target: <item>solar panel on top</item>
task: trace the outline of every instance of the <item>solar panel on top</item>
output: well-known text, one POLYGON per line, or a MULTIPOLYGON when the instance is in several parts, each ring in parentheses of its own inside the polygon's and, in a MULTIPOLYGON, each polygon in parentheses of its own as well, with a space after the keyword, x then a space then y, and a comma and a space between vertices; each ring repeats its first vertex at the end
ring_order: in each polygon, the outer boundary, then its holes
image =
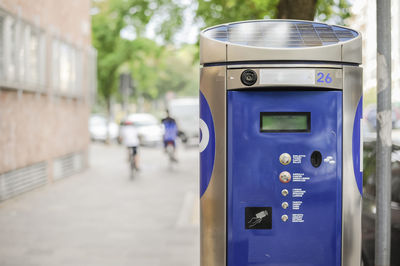
POLYGON ((213 28, 205 31, 205 35, 209 38, 231 43, 259 47, 282 48, 288 47, 295 48, 321 46, 342 42, 354 38, 358 35, 356 31, 336 26, 332 26, 322 23, 299 21, 252 21, 246 22, 234 23, 213 28))

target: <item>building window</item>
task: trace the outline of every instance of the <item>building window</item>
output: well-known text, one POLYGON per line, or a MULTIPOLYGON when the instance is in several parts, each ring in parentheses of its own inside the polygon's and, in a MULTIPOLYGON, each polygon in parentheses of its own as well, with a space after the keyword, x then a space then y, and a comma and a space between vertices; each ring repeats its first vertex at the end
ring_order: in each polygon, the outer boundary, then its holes
POLYGON ((37 31, 38 30, 32 30, 32 27, 29 32, 30 34, 28 37, 27 41, 28 47, 30 49, 27 50, 29 55, 28 58, 27 69, 29 70, 27 75, 29 83, 30 83, 35 86, 39 85, 39 35, 37 31))
POLYGON ((13 15, 0 11, 0 85, 10 88, 39 91, 45 84, 45 62, 46 58, 45 53, 45 41, 43 31, 37 27, 20 19, 15 18, 13 15))
POLYGON ((4 28, 4 48, 3 53, 5 65, 5 80, 10 83, 16 82, 17 68, 17 23, 16 19, 12 18, 11 16, 7 15, 5 19, 4 28))
POLYGON ((83 76, 82 73, 83 67, 82 52, 75 47, 68 43, 58 39, 54 39, 52 43, 52 68, 53 72, 52 79, 52 87, 60 94, 65 96, 80 97, 82 96, 82 80, 83 76))
POLYGON ((71 88, 70 84, 70 80, 72 75, 71 71, 72 65, 72 58, 68 48, 67 44, 63 43, 62 42, 60 46, 59 57, 59 65, 57 66, 59 70, 59 87, 62 94, 67 94, 71 91, 67 91, 71 88))
POLYGON ((59 78, 60 73, 59 64, 60 66, 59 59, 59 41, 57 40, 53 40, 52 45, 52 57, 51 55, 52 61, 52 65, 51 86, 56 92, 59 88, 59 83, 60 85, 59 78))
POLYGON ((0 13, 0 79, 4 79, 4 65, 5 67, 4 60, 4 43, 5 45, 4 35, 5 19, 4 15, 0 13))
POLYGON ((83 60, 82 51, 78 50, 76 51, 75 64, 75 72, 76 74, 74 88, 74 94, 77 96, 83 96, 83 89, 82 85, 83 77, 83 60))
POLYGON ((29 29, 27 25, 25 25, 21 22, 16 25, 17 38, 17 42, 16 48, 17 46, 18 64, 18 80, 20 85, 26 85, 25 82, 27 78, 26 76, 27 62, 27 40, 29 37, 29 29))
POLYGON ((96 101, 95 100, 97 92, 97 50, 93 48, 89 50, 88 55, 88 71, 89 73, 88 78, 89 98, 92 104, 96 101))
POLYGON ((45 90, 46 82, 46 64, 47 60, 46 49, 46 36, 44 32, 40 30, 39 35, 39 49, 38 47, 39 61, 39 85, 42 89, 43 91, 45 90))
POLYGON ((59 38, 53 38, 48 42, 48 35, 40 28, 1 9, 0 10, 0 87, 5 87, 10 89, 14 89, 44 92, 47 85, 57 94, 72 97, 84 97, 83 91, 87 88, 92 93, 92 88, 96 83, 96 54, 94 49, 87 52, 83 49, 77 47, 59 38), (49 68, 47 71, 47 56, 50 56, 49 68), (91 83, 85 83, 87 79, 91 83), (90 77, 86 75, 89 71, 90 77), (46 47, 48 43, 50 47, 46 47))

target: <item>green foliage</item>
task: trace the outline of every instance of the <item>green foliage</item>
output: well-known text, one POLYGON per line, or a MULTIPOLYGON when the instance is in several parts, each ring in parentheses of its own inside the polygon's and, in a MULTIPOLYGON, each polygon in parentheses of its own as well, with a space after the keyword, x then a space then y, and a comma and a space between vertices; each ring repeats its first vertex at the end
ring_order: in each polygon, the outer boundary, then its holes
POLYGON ((363 95, 363 106, 366 107, 370 105, 376 105, 377 101, 377 95, 376 88, 372 88, 364 92, 363 95))
POLYGON ((196 71, 198 68, 197 62, 193 65, 193 59, 196 47, 189 45, 178 50, 172 46, 159 46, 155 41, 143 38, 141 39, 136 39, 133 43, 136 52, 128 63, 135 83, 136 96, 141 95, 145 98, 150 100, 159 98, 169 91, 191 95, 198 93, 198 74, 196 71))
POLYGON ((188 45, 178 50, 171 47, 165 50, 165 55, 161 63, 161 67, 164 69, 159 74, 157 85, 158 90, 162 95, 168 91, 173 91, 179 94, 190 95, 198 95, 198 61, 193 65, 193 58, 196 52, 196 48, 192 45, 188 45))
MULTIPOLYGON (((196 15, 205 25, 206 27, 228 22, 246 20, 270 18, 278 18, 278 5, 281 0, 198 0, 199 6, 196 15)), ((318 0, 316 3, 316 14, 315 18, 321 21, 326 21, 330 19, 334 19, 336 23, 343 24, 344 19, 350 16, 348 0, 318 0)), ((290 1, 290 5, 299 5, 299 1, 294 0, 290 1)))
MULTIPOLYGON (((173 91, 179 94, 192 95, 197 95, 198 70, 197 63, 193 58, 197 58, 197 48, 189 45, 179 49, 168 45, 174 34, 182 25, 182 12, 185 7, 175 0, 94 0, 93 5, 92 28, 93 44, 98 52, 98 90, 103 102, 110 106, 112 97, 118 94, 118 82, 120 73, 128 71, 132 74, 135 85, 135 93, 132 97, 142 96, 148 99, 154 99, 162 97, 167 91, 173 91), (162 40, 165 45, 161 45, 155 41, 145 38, 144 34, 149 23, 158 26, 156 32, 158 41, 162 40), (129 32, 129 40, 120 36, 125 32, 129 32)), ((281 0, 198 0, 197 19, 202 21, 207 26, 233 21, 268 18, 276 18, 278 14, 278 6, 281 0)), ((339 22, 349 16, 347 0, 316 0, 316 18, 321 21, 340 18, 339 22)), ((296 5, 297 1, 293 0, 290 4, 296 5)))
POLYGON ((323 21, 332 20, 332 24, 333 23, 341 25, 345 25, 344 24, 345 19, 349 18, 351 14, 350 11, 350 5, 348 1, 346 0, 319 0, 317 1, 316 10, 316 14, 315 18, 319 20, 319 21, 323 21))
POLYGON ((267 18, 272 18, 276 16, 277 10, 277 6, 280 0, 198 0, 198 8, 196 14, 198 18, 202 20, 206 26, 210 26, 223 23, 235 21, 258 19, 267 18))
POLYGON ((157 63, 163 53, 162 48, 153 41, 146 39, 142 37, 146 29, 146 25, 156 16, 158 23, 157 35, 167 42, 172 38, 173 34, 180 26, 182 22, 181 16, 182 8, 172 0, 109 0, 107 1, 93 1, 93 7, 92 26, 93 46, 98 50, 98 89, 99 93, 105 100, 109 108, 112 95, 117 92, 118 84, 119 69, 126 63, 131 67, 135 80, 137 76, 137 91, 146 94, 151 98, 158 97, 156 82, 153 75, 158 71, 157 63), (135 36, 134 40, 128 40, 121 37, 121 31, 128 30, 135 36))

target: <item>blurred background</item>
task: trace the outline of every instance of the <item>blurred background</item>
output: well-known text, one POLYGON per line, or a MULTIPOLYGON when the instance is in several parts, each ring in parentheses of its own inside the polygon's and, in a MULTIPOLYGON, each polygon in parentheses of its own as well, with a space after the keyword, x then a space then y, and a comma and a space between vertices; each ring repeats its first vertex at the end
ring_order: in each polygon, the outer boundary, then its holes
MULTIPOLYGON (((199 265, 198 105, 199 62, 198 35, 202 28, 222 23, 242 20, 272 18, 293 18, 318 21, 348 26, 361 32, 363 36, 365 169, 364 174, 365 194, 363 224, 363 257, 365 265, 373 265, 374 227, 376 108, 376 6, 375 0, 181 0, 0 0, 0 265, 175 265, 199 265), (128 153, 121 136, 126 124, 134 124, 139 140, 138 163, 139 170, 131 179, 128 153), (165 130, 161 123, 167 108, 179 127, 175 155, 177 162, 172 161, 162 144, 165 130)), ((392 250, 400 247, 400 155, 400 18, 400 3, 392 0, 392 75, 393 125, 392 250)), ((392 253, 392 261, 400 263, 399 254, 392 253)))

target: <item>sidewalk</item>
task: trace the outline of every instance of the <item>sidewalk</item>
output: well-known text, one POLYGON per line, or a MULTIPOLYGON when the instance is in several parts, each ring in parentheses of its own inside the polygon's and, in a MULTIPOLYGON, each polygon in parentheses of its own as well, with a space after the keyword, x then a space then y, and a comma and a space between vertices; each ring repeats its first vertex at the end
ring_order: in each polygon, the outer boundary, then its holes
POLYGON ((91 168, 84 173, 67 178, 0 204, 0 265, 5 266, 17 265, 22 266, 45 265, 54 266, 90 266, 120 266, 124 265, 135 266, 184 266, 199 265, 198 190, 198 156, 197 149, 189 150, 179 149, 179 168, 168 170, 167 159, 160 149, 140 149, 142 170, 137 179, 130 181, 126 159, 126 151, 118 146, 105 146, 97 144, 91 147, 90 155, 91 168))

